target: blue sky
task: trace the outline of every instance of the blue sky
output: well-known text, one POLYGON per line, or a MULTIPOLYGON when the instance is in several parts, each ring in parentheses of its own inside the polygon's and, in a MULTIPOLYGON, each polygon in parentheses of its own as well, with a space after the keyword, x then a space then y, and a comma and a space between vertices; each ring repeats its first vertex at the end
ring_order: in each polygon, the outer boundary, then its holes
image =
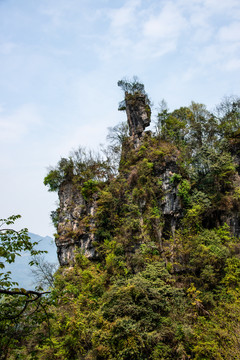
POLYGON ((0 0, 0 161, 1 171, 0 186, 1 190, 0 217, 6 217, 12 214, 22 214, 19 227, 28 227, 31 232, 51 236, 54 231, 48 214, 56 207, 57 195, 49 193, 42 183, 49 165, 55 165, 59 159, 80 145, 96 149, 99 143, 105 142, 107 127, 115 125, 125 119, 125 115, 117 111, 118 103, 123 97, 116 83, 121 78, 137 75, 144 84, 156 110, 160 101, 164 98, 170 109, 189 105, 192 100, 206 104, 210 110, 226 95, 240 95, 240 0, 177 0, 173 1, 153 0, 20 0, 0 0))

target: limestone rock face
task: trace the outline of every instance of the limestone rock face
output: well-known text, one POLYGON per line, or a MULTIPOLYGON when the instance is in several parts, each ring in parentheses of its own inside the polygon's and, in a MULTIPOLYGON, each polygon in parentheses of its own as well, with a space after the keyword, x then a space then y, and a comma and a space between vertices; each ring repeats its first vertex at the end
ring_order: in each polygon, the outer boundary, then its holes
POLYGON ((94 220, 93 220, 96 207, 94 200, 88 203, 85 201, 78 187, 70 182, 62 184, 59 190, 59 196, 60 204, 59 211, 58 234, 56 240, 57 252, 60 265, 69 265, 74 259, 74 251, 78 248, 82 249, 86 257, 93 259, 97 256, 96 252, 92 244, 95 238, 94 229, 94 220))
POLYGON ((163 200, 161 204, 162 210, 164 215, 173 215, 177 216, 181 210, 181 206, 179 198, 177 194, 177 187, 174 185, 170 183, 170 179, 174 173, 168 168, 167 167, 162 175, 162 181, 163 185, 162 185, 165 195, 163 200))
POLYGON ((132 95, 125 92, 125 98, 127 118, 129 127, 129 133, 133 140, 136 148, 138 146, 143 132, 146 127, 150 125, 151 110, 148 104, 146 95, 142 94, 136 94, 132 95))
POLYGON ((183 209, 181 203, 178 193, 177 185, 171 182, 172 174, 179 173, 179 169, 176 162, 178 157, 172 156, 173 157, 166 158, 164 163, 159 167, 155 168, 155 173, 162 182, 162 187, 164 195, 159 204, 159 209, 160 207, 164 217, 165 224, 162 231, 166 233, 174 235, 175 230, 178 224, 179 219, 181 218, 183 209))
POLYGON ((221 221, 221 225, 224 225, 222 224, 227 223, 229 226, 231 233, 235 236, 239 238, 240 236, 240 222, 239 213, 237 212, 233 212, 227 215, 225 214, 222 215, 221 221))
MULTIPOLYGON (((124 144, 122 151, 122 162, 126 168, 120 166, 119 173, 124 179, 130 188, 124 191, 127 192, 134 188, 134 180, 136 183, 141 167, 137 166, 138 161, 143 162, 148 159, 142 159, 140 154, 141 150, 140 145, 147 151, 148 143, 150 147, 149 153, 152 157, 151 161, 151 175, 154 179, 153 183, 160 183, 158 190, 155 186, 156 196, 156 203, 157 209, 161 215, 161 222, 157 216, 153 220, 152 228, 155 233, 155 237, 160 245, 160 249, 163 249, 162 242, 167 240, 174 235, 175 231, 180 225, 184 210, 183 205, 179 196, 178 181, 181 178, 175 177, 175 182, 171 180, 174 174, 180 174, 180 169, 178 163, 179 152, 175 147, 175 150, 166 148, 166 152, 161 152, 165 155, 154 155, 155 148, 151 149, 151 132, 144 132, 145 128, 150 124, 150 118, 151 112, 148 104, 149 102, 146 95, 138 93, 132 94, 125 93, 125 100, 130 136, 124 144), (129 173, 128 156, 132 156, 132 169, 129 173)), ((82 250, 86 257, 93 260, 99 257, 94 246, 98 240, 96 234, 97 202, 101 197, 101 195, 92 194, 90 198, 86 200, 82 194, 82 187, 74 181, 66 181, 61 184, 58 192, 60 203, 58 217, 58 225, 56 241, 58 256, 60 265, 69 265, 74 262, 75 250, 78 249, 82 250)), ((221 225, 227 223, 230 227, 231 231, 235 236, 240 237, 240 209, 239 200, 225 206, 224 203, 217 210, 207 214, 204 220, 206 228, 211 228, 212 224, 221 225)), ((234 158, 239 175, 236 175, 236 184, 235 189, 240 189, 240 135, 234 137, 230 144, 232 154, 234 158)), ((138 205, 142 215, 146 204, 146 198, 139 196, 139 199, 134 200, 138 205)), ((139 241, 137 245, 132 244, 129 253, 135 252, 144 236, 144 232, 140 230, 139 241)), ((140 228, 144 230, 144 219, 139 215, 140 228)), ((126 207, 129 205, 125 197, 126 207)), ((118 196, 124 197, 124 193, 118 196)))

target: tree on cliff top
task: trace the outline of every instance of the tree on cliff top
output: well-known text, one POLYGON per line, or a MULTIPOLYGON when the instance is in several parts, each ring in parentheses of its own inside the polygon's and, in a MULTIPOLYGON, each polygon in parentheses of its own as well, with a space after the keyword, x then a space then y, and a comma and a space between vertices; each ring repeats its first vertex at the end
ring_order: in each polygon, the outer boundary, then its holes
MULTIPOLYGON (((150 106, 151 103, 147 93, 146 93, 145 89, 144 84, 140 82, 137 76, 133 76, 133 79, 131 80, 124 78, 123 79, 118 81, 117 85, 124 91, 126 97, 126 94, 131 95, 143 95, 145 96, 146 104, 148 104, 150 106)), ((126 110, 126 103, 125 99, 121 101, 120 100, 118 110, 122 111, 125 110, 126 110)))
POLYGON ((132 80, 131 80, 124 78, 121 80, 119 80, 117 84, 123 91, 133 95, 136 93, 138 93, 146 95, 145 89, 144 88, 144 84, 139 82, 139 80, 137 76, 134 76, 132 80))

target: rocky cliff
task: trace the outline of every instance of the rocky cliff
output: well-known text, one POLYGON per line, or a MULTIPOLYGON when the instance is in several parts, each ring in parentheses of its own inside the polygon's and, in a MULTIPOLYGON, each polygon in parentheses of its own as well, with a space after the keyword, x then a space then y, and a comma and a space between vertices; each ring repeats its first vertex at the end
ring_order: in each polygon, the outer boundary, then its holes
POLYGON ((60 183, 58 192, 60 203, 58 211, 58 220, 56 242, 60 265, 70 265, 74 260, 74 253, 76 249, 82 250, 86 257, 92 260, 101 258, 102 249, 109 239, 114 239, 123 252, 132 258, 144 244, 153 242, 158 252, 162 253, 169 239, 175 236, 176 230, 181 227, 182 221, 189 224, 189 229, 202 227, 211 228, 227 223, 235 236, 240 237, 239 204, 240 177, 235 168, 239 169, 239 140, 237 134, 231 142, 231 151, 234 160, 233 164, 229 154, 225 156, 229 164, 221 165, 224 172, 212 179, 209 174, 216 170, 213 163, 213 170, 209 167, 203 179, 197 180, 195 174, 191 180, 186 170, 186 164, 190 163, 189 168, 193 172, 195 162, 192 166, 184 152, 186 147, 181 150, 172 141, 168 141, 145 130, 150 124, 151 112, 146 95, 141 93, 131 94, 125 92, 126 112, 130 135, 123 143, 118 175, 111 179, 99 180, 96 174, 84 180, 81 174, 74 175, 72 162, 63 172, 69 174, 60 183), (207 188, 211 180, 213 188, 207 188))
MULTIPOLYGON (((135 96, 126 93, 126 110, 130 136, 123 146, 121 163, 125 162, 124 166, 120 166, 120 171, 115 186, 120 186, 118 182, 124 181, 131 188, 134 176, 143 180, 143 175, 140 175, 145 165, 153 168, 146 172, 153 182, 158 181, 160 185, 156 191, 155 198, 156 208, 159 213, 156 217, 152 219, 154 231, 154 236, 158 241, 162 249, 162 236, 169 237, 175 230, 182 211, 180 198, 178 197, 176 184, 171 183, 170 178, 179 171, 176 154, 167 155, 163 160, 162 154, 157 154, 157 150, 151 150, 156 152, 153 162, 146 163, 147 159, 142 159, 141 151, 147 152, 147 146, 152 146, 150 143, 151 133, 149 132, 145 135, 144 130, 150 123, 150 118, 151 112, 149 107, 146 102, 146 96, 139 94, 135 96)), ((95 247, 97 243, 103 240, 97 229, 99 221, 99 216, 98 207, 101 202, 101 195, 99 200, 99 191, 95 193, 91 199, 85 200, 81 192, 81 186, 73 183, 72 179, 69 181, 64 181, 60 186, 58 193, 60 202, 56 241, 58 256, 61 265, 69 265, 74 259, 74 252, 77 248, 82 250, 88 259, 97 259, 98 253, 95 247)), ((130 208, 134 202, 141 213, 141 224, 138 230, 130 230, 135 238, 139 235, 139 239, 134 246, 130 246, 129 253, 135 252, 130 249, 137 249, 144 240, 144 233, 143 229, 147 214, 145 209, 149 207, 147 195, 140 195, 130 200, 131 204, 129 204, 129 199, 123 200, 123 206, 130 208)), ((140 193, 145 184, 140 183, 138 186, 140 193)), ((105 218, 106 224, 111 214, 106 213, 105 218)), ((125 232, 122 225, 118 231, 125 232)), ((126 193, 121 195, 125 197, 126 193)), ((127 192, 127 188, 123 191, 127 192)), ((123 217, 119 213, 118 216, 123 217)))
POLYGON ((127 118, 128 123, 129 127, 129 133, 131 137, 133 145, 136 147, 140 144, 141 137, 146 127, 150 126, 151 116, 151 110, 147 102, 147 98, 145 94, 138 94, 132 95, 125 91, 125 98, 127 118))
MULTIPOLYGON (((110 139, 118 139, 117 143, 111 142, 104 158, 79 150, 67 159, 61 159, 55 168, 51 169, 45 180, 51 191, 59 191, 60 205, 53 218, 57 225, 58 233, 56 239, 60 264, 68 267, 60 267, 55 277, 53 302, 56 306, 50 305, 51 341, 45 341, 46 323, 42 324, 42 332, 34 332, 29 344, 30 353, 42 359, 78 359, 101 360, 196 359, 240 359, 239 336, 240 328, 239 324, 240 308, 239 298, 240 280, 240 220, 240 177, 239 173, 240 155, 239 136, 236 128, 240 121, 240 100, 237 113, 225 113, 222 119, 208 112, 204 105, 195 103, 170 112, 164 106, 158 116, 157 131, 146 131, 149 120, 148 102, 142 84, 120 81, 122 86, 129 91, 119 108, 126 110, 130 133, 128 137, 126 124, 120 124, 113 128, 110 139), (43 340, 34 351, 32 347, 36 342, 36 337, 43 340), (118 166, 112 166, 112 157, 118 159, 118 166)), ((25 348, 20 355, 26 356, 25 348)))
POLYGON ((93 242, 95 238, 94 231, 94 215, 96 207, 96 201, 87 202, 79 190, 79 188, 71 182, 66 182, 61 185, 58 193, 60 202, 59 213, 59 217, 57 231, 56 242, 58 258, 61 265, 67 265, 74 261, 74 252, 77 248, 82 250, 88 258, 93 259, 96 257, 96 252, 93 246, 93 242))

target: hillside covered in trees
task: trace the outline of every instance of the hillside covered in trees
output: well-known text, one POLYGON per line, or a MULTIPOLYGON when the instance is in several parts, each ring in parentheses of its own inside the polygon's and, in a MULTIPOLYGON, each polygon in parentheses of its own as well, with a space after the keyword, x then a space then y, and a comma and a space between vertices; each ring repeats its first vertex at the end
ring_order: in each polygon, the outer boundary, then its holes
POLYGON ((8 343, 3 359, 109 360, 180 359, 209 359, 223 360, 240 358, 240 301, 239 296, 240 274, 240 129, 240 98, 225 98, 212 113, 204 105, 193 102, 189 107, 182 107, 170 112, 163 100, 157 118, 154 131, 144 130, 150 125, 151 103, 142 84, 134 80, 130 82, 122 80, 118 84, 124 91, 124 99, 119 105, 120 110, 126 111, 128 123, 117 125, 109 131, 107 146, 98 154, 79 148, 67 158, 61 158, 56 167, 50 169, 44 180, 50 191, 57 191, 59 195, 59 206, 51 215, 56 228, 56 242, 60 267, 55 276, 55 282, 45 299, 44 316, 39 313, 39 321, 30 322, 31 312, 14 325, 15 335, 24 323, 29 331, 22 336, 16 337, 14 344, 8 343))

